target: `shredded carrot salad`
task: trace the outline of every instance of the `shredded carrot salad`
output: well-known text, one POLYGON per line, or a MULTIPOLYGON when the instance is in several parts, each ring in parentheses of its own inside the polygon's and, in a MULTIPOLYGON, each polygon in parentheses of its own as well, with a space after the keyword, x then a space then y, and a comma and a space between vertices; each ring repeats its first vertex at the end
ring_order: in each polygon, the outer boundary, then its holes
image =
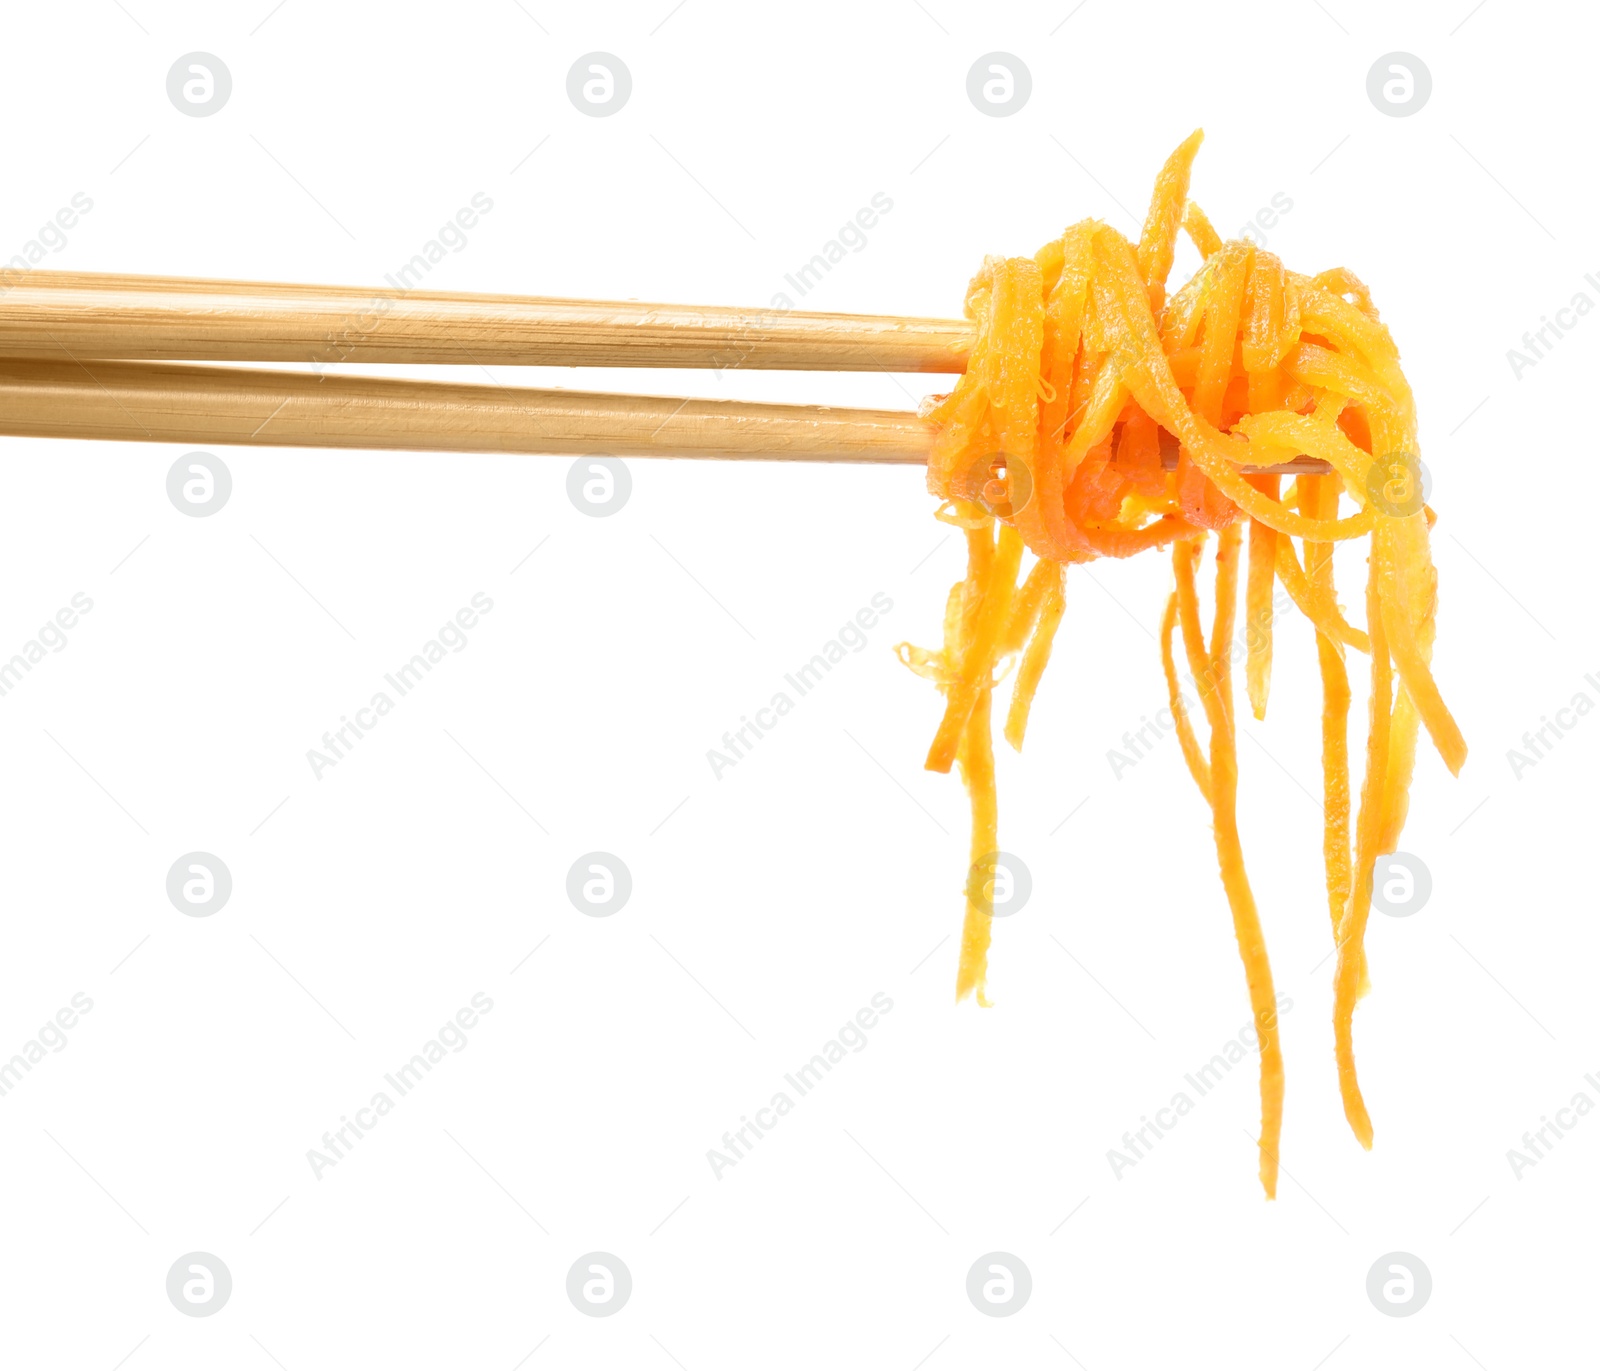
POLYGON ((937 427, 927 475, 943 520, 965 530, 968 574, 949 592, 942 648, 898 647, 903 662, 938 685, 946 702, 925 766, 941 773, 958 766, 971 799, 973 828, 956 996, 985 998, 998 822, 991 716, 997 673, 1015 661, 1015 684, 1002 733, 1018 751, 1063 611, 1066 565, 1169 547, 1175 581, 1159 634, 1167 694, 1185 763, 1212 813, 1216 853, 1261 1045, 1259 1175, 1268 1197, 1275 1195, 1284 1083, 1271 970, 1237 825, 1237 719, 1231 662, 1240 582, 1245 589, 1245 695, 1257 720, 1268 707, 1275 586, 1314 624, 1321 685, 1325 893, 1337 952, 1334 1018, 1337 1071, 1347 1121, 1365 1148, 1373 1130, 1355 1073, 1353 1009, 1368 987, 1364 942, 1376 860, 1395 849, 1406 814, 1420 725, 1454 775, 1467 747, 1431 675, 1437 580, 1428 545, 1433 513, 1423 502, 1414 400, 1392 339, 1363 284, 1343 268, 1303 277, 1248 241, 1222 241, 1187 193, 1202 134, 1196 130, 1162 167, 1138 243, 1094 219, 1073 226, 1030 258, 989 258, 969 287, 965 310, 975 329, 969 364, 952 393, 926 401, 923 415, 937 427), (1370 700, 1364 776, 1352 833, 1348 730, 1351 650, 1370 658, 1370 700), (1333 544, 1358 537, 1369 544, 1364 631, 1347 621, 1334 585, 1333 544), (1196 276, 1173 294, 1166 290, 1180 228, 1205 258, 1196 276), (1207 735, 1203 744, 1183 704, 1174 639, 1195 685, 1207 735), (1209 543, 1214 574, 1213 617, 1206 632, 1197 582, 1209 543))

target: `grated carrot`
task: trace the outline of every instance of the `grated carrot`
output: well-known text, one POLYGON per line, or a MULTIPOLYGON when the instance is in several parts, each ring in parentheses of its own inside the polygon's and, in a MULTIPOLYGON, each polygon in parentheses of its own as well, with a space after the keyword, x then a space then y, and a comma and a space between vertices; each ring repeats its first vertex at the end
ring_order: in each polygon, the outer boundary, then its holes
POLYGON ((988 258, 966 294, 974 338, 966 371, 950 394, 929 399, 922 413, 936 429, 927 477, 943 518, 967 531, 968 572, 949 594, 941 649, 897 648, 904 662, 941 688, 946 705, 926 761, 931 770, 961 769, 973 812, 957 995, 986 998, 998 825, 991 713, 998 672, 1016 658, 1016 682, 1003 734, 1019 750, 1064 609, 1065 565, 1170 546, 1176 588, 1166 598, 1159 643, 1168 707, 1186 766, 1211 811, 1217 858, 1260 1043, 1259 1176, 1269 1198, 1275 1193, 1285 1084, 1271 971, 1237 821, 1238 727, 1231 676, 1243 553, 1246 694, 1254 717, 1264 718, 1269 694, 1276 584, 1313 626, 1321 690, 1324 887, 1335 942, 1334 1025, 1339 1088, 1354 1135, 1369 1147, 1373 1130, 1354 1067, 1354 1007, 1369 985, 1364 943, 1376 862, 1398 844, 1422 732, 1455 773, 1467 747, 1432 675, 1438 581, 1427 543, 1435 515, 1405 488, 1417 451, 1416 405, 1393 340, 1364 285, 1345 268, 1302 276, 1257 244, 1222 240, 1189 192, 1201 135, 1197 130, 1162 165, 1137 244, 1102 222, 1085 219, 1030 257, 988 258), (1369 728, 1352 853, 1348 650, 1369 654, 1369 728), (1334 584, 1333 545, 1359 537, 1369 541, 1364 630, 1347 620, 1334 584), (1201 624, 1198 579, 1202 547, 1215 534, 1213 625, 1208 638, 1201 624), (1327 463, 1332 475, 1299 475, 1286 492, 1279 477, 1254 471, 1305 454, 1327 463), (1205 260, 1187 284, 1168 290, 1179 232, 1186 233, 1205 260), (1173 639, 1178 636, 1210 737, 1203 747, 1188 709, 1173 639), (1019 583, 1026 552, 1037 559, 1019 583))

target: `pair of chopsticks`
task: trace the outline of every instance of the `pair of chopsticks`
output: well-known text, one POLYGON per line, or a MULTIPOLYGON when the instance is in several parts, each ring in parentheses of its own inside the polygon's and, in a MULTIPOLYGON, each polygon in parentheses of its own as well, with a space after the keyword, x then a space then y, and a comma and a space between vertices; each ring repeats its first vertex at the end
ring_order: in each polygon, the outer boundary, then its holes
MULTIPOLYGON (((369 377, 321 370, 342 363, 763 369, 961 373, 972 336, 964 321, 504 296, 32 271, 0 288, 0 434, 190 444, 823 461, 925 464, 934 430, 912 411, 753 403, 369 377), (265 370, 207 363, 299 363, 309 371, 265 370)), ((1301 458, 1262 471, 1326 470, 1325 465, 1301 458)))

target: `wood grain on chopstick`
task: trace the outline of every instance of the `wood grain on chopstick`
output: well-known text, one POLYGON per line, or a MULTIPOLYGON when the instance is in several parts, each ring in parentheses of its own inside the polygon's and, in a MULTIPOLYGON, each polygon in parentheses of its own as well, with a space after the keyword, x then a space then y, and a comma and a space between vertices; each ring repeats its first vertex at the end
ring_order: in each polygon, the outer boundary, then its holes
MULTIPOLYGON (((613 394, 230 367, 87 359, 44 362, 0 358, 0 435, 195 444, 656 457, 693 457, 925 465, 935 428, 912 412, 613 394)), ((1323 464, 1302 458, 1260 471, 1327 471, 1323 464)))
POLYGON ((561 454, 603 454, 632 457, 694 457, 925 464, 934 430, 911 412, 623 395, 371 377, 138 362, 38 362, 0 359, 0 434, 29 436, 193 444, 561 454))
POLYGON ((327 365, 345 362, 919 372, 960 373, 965 367, 972 327, 964 321, 494 295, 451 294, 384 287, 340 287, 38 271, 28 273, 0 292, 0 357, 58 360, 69 357, 196 361, 264 361, 327 365))

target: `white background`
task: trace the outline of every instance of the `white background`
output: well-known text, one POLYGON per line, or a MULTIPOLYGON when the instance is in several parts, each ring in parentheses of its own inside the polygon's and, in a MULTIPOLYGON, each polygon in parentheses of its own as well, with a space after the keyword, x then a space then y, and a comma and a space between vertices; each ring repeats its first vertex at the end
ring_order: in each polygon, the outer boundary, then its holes
MULTIPOLYGON (((967 815, 958 781, 919 769, 940 700, 890 655, 897 640, 931 643, 962 556, 913 470, 634 462, 627 508, 594 520, 567 501, 568 460, 225 449, 234 494, 212 518, 178 514, 164 482, 181 449, 3 439, 0 655, 10 656, 79 591, 95 607, 0 704, 4 879, 0 1054, 10 1056, 79 991, 94 1008, 0 1103, 2 1360, 60 1367, 619 1366, 1141 1367, 1206 1362, 1244 1368, 1537 1366, 1591 1347, 1598 1122, 1588 1117, 1518 1180, 1505 1154, 1600 1071, 1592 837, 1596 715, 1517 780, 1505 752, 1600 670, 1592 612, 1590 392, 1600 337, 1592 316, 1517 380, 1505 354, 1600 269, 1590 156, 1597 25, 1572 6, 1316 4, 685 4, 235 5, 90 1, 6 8, 4 259, 80 191, 94 203, 46 267, 378 285, 480 190, 495 205, 428 287, 760 305, 878 191, 894 209, 804 303, 813 308, 952 316, 985 252, 1026 253, 1085 215, 1134 233, 1160 160, 1196 124, 1208 131, 1192 189, 1225 235, 1282 192, 1294 203, 1268 244, 1302 271, 1344 263, 1370 283, 1416 386, 1439 520, 1440 680, 1474 750, 1459 781, 1424 749, 1404 844, 1432 870, 1432 901, 1410 920, 1374 915, 1357 1047, 1378 1141, 1366 1155, 1342 1123, 1332 1059, 1330 932, 1321 893, 1314 646, 1303 621, 1281 625, 1270 720, 1245 726, 1241 823, 1280 989, 1288 1085, 1280 1198, 1265 1203, 1256 1180, 1253 1060, 1118 1180, 1105 1156, 1250 1018, 1203 807, 1170 740, 1117 780, 1105 753, 1163 701, 1154 640, 1170 571, 1160 556, 1078 570, 1024 756, 1001 756, 1002 842, 1032 868, 1032 903, 996 931, 989 1012, 951 1003, 967 815), (494 601, 468 642, 320 781, 305 754, 478 591, 494 601), (705 754, 880 591, 894 603, 867 643, 720 781, 705 754), (494 1001, 468 1041, 320 1180, 306 1155, 478 991, 494 1001), (705 1155, 879 991, 895 1006, 826 1081, 720 1180, 705 1155), (964 1294, 973 1260, 998 1249, 1028 1264, 1034 1295, 1015 1318, 985 1318, 964 1294), (625 1260, 635 1289, 616 1317, 585 1318, 564 1293, 570 1264, 597 1249, 625 1260), (227 1263, 235 1289, 215 1317, 184 1318, 165 1296, 167 1268, 196 1249, 227 1263), (1434 1294, 1415 1318, 1385 1318, 1365 1295, 1368 1267, 1395 1249, 1426 1262, 1434 1294), (167 101, 167 69, 194 49, 222 57, 235 86, 219 114, 189 119, 167 101), (595 49, 627 62, 634 92, 614 117, 586 118, 566 98, 567 68, 595 49), (1423 58, 1434 90, 1420 114, 1391 119, 1367 100, 1368 67, 1396 49, 1423 58), (966 97, 968 67, 996 49, 1029 65, 1034 94, 1013 117, 987 118, 966 97), (618 853, 635 883, 620 915, 583 918, 564 892, 576 856, 618 853), (185 918, 164 893, 176 857, 213 851, 235 882, 220 914, 185 918)), ((629 376, 499 368, 467 379, 909 407, 937 378, 762 374, 629 376)))

